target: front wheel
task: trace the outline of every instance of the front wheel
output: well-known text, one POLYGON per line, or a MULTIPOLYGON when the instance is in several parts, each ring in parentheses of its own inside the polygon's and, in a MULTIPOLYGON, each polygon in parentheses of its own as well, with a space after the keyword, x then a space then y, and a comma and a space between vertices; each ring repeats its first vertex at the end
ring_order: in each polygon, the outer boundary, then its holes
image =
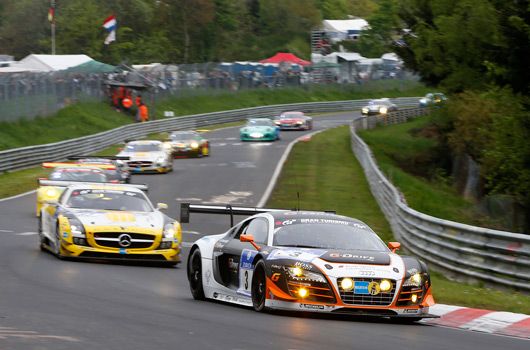
POLYGON ((266 266, 264 261, 260 260, 256 264, 252 278, 251 291, 251 295, 253 307, 255 311, 262 312, 266 310, 265 304, 267 288, 266 287, 266 266))
POLYGON ((188 260, 187 268, 187 272, 189 283, 191 293, 194 299, 199 300, 205 299, 202 278, 202 267, 201 254, 199 249, 197 247, 191 254, 188 260))

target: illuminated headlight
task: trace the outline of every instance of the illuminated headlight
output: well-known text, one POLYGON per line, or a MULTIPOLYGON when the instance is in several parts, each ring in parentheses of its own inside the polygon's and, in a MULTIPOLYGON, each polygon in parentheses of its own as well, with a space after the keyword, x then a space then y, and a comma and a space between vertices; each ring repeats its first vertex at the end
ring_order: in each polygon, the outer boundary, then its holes
POLYGON ((276 126, 277 125, 281 125, 281 122, 279 121, 275 121, 276 126))
POLYGON ((192 148, 198 148, 199 146, 199 144, 195 142, 192 142, 191 145, 192 148))
POLYGON ((125 163, 121 160, 118 160, 116 161, 119 166, 123 166, 124 164, 125 163))
POLYGON ((81 237, 85 237, 85 231, 84 227, 79 220, 78 220, 74 218, 70 218, 69 221, 71 234, 74 238, 74 236, 81 237))
POLYGON ((413 286, 418 287, 422 285, 423 283, 423 277, 421 273, 418 273, 414 274, 404 281, 403 286, 413 286))
POLYGON ((258 132, 253 132, 255 133, 251 133, 250 136, 253 138, 262 138, 264 135, 263 134, 258 132))
POLYGON ((411 297, 411 301, 412 303, 416 303, 418 300, 418 295, 416 294, 412 294, 411 297))
POLYGON ((341 282, 341 288, 346 291, 349 291, 353 289, 354 285, 354 283, 352 279, 350 278, 344 278, 341 282))
POLYGON ((386 107, 381 107, 379 110, 380 113, 382 114, 386 114, 388 110, 386 107))
POLYGON ((46 192, 46 196, 49 197, 53 198, 58 196, 58 192, 54 189, 48 189, 46 192))
POLYGON ((175 231, 174 226, 173 224, 169 224, 165 225, 163 233, 163 239, 168 240, 168 239, 172 240, 173 239, 175 235, 175 231))
POLYGON ((164 143, 163 146, 165 149, 171 149, 172 147, 170 143, 164 143))
POLYGON ((369 109, 367 108, 362 108, 362 113, 366 114, 369 113, 369 109))
POLYGON ((301 125, 304 123, 301 121, 299 121, 295 124, 301 125))
POLYGON ((288 270, 289 277, 299 280, 307 280, 316 282, 325 283, 326 281, 324 277, 319 273, 317 273, 302 269, 298 267, 290 267, 286 270, 288 270))
POLYGON ((389 281, 389 280, 383 279, 380 284, 380 288, 381 292, 388 292, 392 290, 393 286, 392 282, 389 281))
POLYGON ((299 296, 302 298, 306 297, 308 294, 308 293, 307 289, 303 288, 300 288, 298 291, 299 296))
POLYGON ((427 103, 427 99, 423 98, 421 100, 420 98, 420 103, 424 103, 423 104, 427 103))
POLYGON ((163 164, 165 162, 165 158, 163 157, 159 157, 156 161, 157 164, 163 164))

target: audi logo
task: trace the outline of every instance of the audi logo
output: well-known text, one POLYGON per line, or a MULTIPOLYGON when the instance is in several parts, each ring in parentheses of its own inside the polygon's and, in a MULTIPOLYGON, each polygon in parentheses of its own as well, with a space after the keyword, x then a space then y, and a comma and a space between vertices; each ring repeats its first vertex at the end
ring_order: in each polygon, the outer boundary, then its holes
POLYGON ((132 243, 132 239, 130 235, 126 234, 123 234, 118 237, 120 246, 125 248, 130 246, 132 243))

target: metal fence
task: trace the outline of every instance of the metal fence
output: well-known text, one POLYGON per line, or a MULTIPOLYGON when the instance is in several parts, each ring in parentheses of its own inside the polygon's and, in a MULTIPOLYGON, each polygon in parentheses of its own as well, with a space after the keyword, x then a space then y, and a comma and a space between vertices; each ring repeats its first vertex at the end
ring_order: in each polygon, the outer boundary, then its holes
POLYGON ((395 237, 401 241, 406 250, 428 262, 444 269, 459 279, 480 280, 492 284, 510 287, 519 290, 530 291, 530 235, 507 232, 482 228, 440 219, 415 211, 407 206, 404 197, 380 170, 369 148, 356 133, 357 130, 374 128, 378 124, 392 124, 405 122, 410 118, 425 114, 428 110, 422 107, 390 113, 386 117, 377 116, 362 118, 355 121, 351 127, 351 139, 352 149, 363 168, 373 194, 390 224, 395 237))
POLYGON ((0 122, 15 122, 23 118, 30 120, 38 116, 44 117, 56 114, 61 109, 75 103, 101 101, 109 96, 104 82, 115 81, 139 83, 148 87, 141 91, 144 103, 150 104, 150 111, 155 112, 156 102, 164 99, 201 96, 212 96, 229 91, 234 94, 251 89, 299 89, 310 92, 331 87, 354 91, 378 91, 388 89, 405 89, 420 85, 415 75, 405 72, 397 79, 376 79, 351 83, 341 77, 346 73, 340 70, 326 72, 327 79, 322 79, 322 74, 314 71, 308 71, 296 66, 270 69, 267 65, 247 62, 245 63, 211 63, 180 65, 151 65, 136 69, 129 67, 122 73, 113 73, 89 74, 61 71, 42 73, 35 72, 0 74, 0 122))
MULTIPOLYGON (((356 120, 351 128, 352 149, 364 170, 372 192, 390 224, 394 234, 403 244, 403 248, 430 263, 452 272, 455 276, 472 278, 514 288, 520 290, 530 291, 530 236, 481 228, 444 220, 423 214, 408 207, 404 202, 404 198, 379 169, 369 148, 356 134, 355 128, 375 127, 377 118, 382 123, 392 123, 405 122, 408 118, 426 113, 425 109, 413 108, 390 113, 387 117, 373 116, 356 120)), ((139 138, 152 133, 160 133, 183 129, 198 128, 244 120, 250 115, 257 117, 271 117, 285 110, 299 110, 309 113, 317 113, 358 110, 369 100, 308 103, 268 106, 172 118, 128 125, 94 135, 51 144, 27 147, 0 152, 0 171, 2 172, 38 166, 45 161, 60 161, 73 154, 82 155, 94 153, 127 138, 139 138)), ((399 98, 390 100, 399 107, 417 106, 419 98, 399 98)))

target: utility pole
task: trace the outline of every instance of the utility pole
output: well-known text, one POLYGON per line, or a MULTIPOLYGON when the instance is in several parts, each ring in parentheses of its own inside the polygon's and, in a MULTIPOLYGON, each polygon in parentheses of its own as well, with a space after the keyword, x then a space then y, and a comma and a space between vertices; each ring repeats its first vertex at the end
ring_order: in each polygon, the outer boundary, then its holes
POLYGON ((49 11, 48 19, 50 20, 51 24, 51 41, 52 45, 51 52, 54 56, 56 52, 55 47, 55 0, 51 0, 51 7, 49 11))

